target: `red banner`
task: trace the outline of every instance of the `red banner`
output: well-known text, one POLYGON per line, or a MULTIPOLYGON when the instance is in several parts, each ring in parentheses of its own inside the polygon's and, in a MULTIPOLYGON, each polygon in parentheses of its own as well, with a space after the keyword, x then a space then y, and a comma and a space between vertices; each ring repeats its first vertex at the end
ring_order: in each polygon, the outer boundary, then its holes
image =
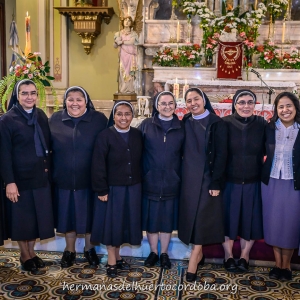
POLYGON ((242 62, 243 64, 242 55, 242 42, 219 42, 218 62, 217 71, 217 78, 226 79, 242 79, 242 62))

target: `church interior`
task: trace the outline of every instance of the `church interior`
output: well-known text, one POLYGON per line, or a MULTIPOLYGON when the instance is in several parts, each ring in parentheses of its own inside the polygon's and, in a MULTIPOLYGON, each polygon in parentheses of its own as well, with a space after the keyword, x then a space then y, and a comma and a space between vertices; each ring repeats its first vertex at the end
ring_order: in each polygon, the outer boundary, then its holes
MULTIPOLYGON (((40 100, 39 105, 49 117, 56 111, 62 109, 63 94, 69 86, 81 86, 88 92, 96 109, 108 117, 116 100, 128 100, 135 106, 135 113, 132 126, 137 127, 145 118, 150 117, 155 96, 163 90, 174 92, 177 102, 176 113, 180 119, 188 112, 183 97, 188 87, 200 87, 208 96, 216 113, 223 118, 231 113, 232 97, 236 90, 244 88, 253 90, 256 94, 258 103, 254 113, 267 119, 272 116, 274 100, 279 93, 288 91, 300 96, 300 0, 217 0, 193 1, 203 3, 204 12, 197 14, 179 5, 177 0, 0 0, 0 79, 18 74, 14 61, 30 52, 48 68, 48 83, 45 87, 45 98, 40 100), (134 52, 127 78, 122 63, 122 53, 117 44, 118 34, 125 26, 122 20, 128 17, 133 21, 130 30, 135 32, 134 52), (236 17, 241 23, 226 31, 225 17, 238 7, 236 17), (230 64, 229 55, 235 55, 236 72, 226 69, 230 64), (283 3, 279 12, 270 10, 267 5, 277 3, 283 3), (185 52, 191 52, 195 55, 187 61, 185 52), (221 46, 236 49, 231 51, 221 50, 221 46), (245 14, 255 10, 255 15, 245 14)), ((105 274, 107 248, 101 244, 95 247, 102 261, 98 267, 89 267, 83 256, 83 238, 77 239, 76 250, 79 255, 74 266, 68 269, 60 268, 59 261, 60 255, 64 250, 64 236, 59 234, 49 240, 37 242, 36 249, 41 257, 47 262, 46 267, 33 274, 21 270, 18 260, 17 243, 7 240, 0 249, 0 299, 191 299, 213 299, 292 300, 300 299, 300 260, 296 250, 292 258, 293 280, 287 283, 269 279, 268 272, 273 265, 274 257, 271 246, 266 245, 263 240, 255 242, 250 257, 250 268, 248 273, 228 273, 223 267, 223 250, 221 245, 210 245, 203 248, 208 263, 198 269, 197 284, 235 287, 237 290, 187 289, 166 290, 164 286, 178 286, 186 283, 184 277, 192 247, 180 242, 176 230, 172 235, 169 251, 173 269, 165 270, 155 267, 148 269, 143 266, 143 258, 148 256, 150 250, 145 233, 141 246, 122 245, 121 253, 133 267, 130 271, 122 271, 116 279, 108 279, 105 274), (106 289, 71 290, 62 288, 67 284, 104 284, 106 289), (134 284, 144 286, 159 285, 155 290, 138 290, 134 284), (120 285, 125 284, 131 285, 131 290, 109 288, 109 285, 120 285)), ((1 114, 6 112, 9 97, 8 86, 2 87, 0 82, 1 114)), ((234 244, 234 254, 240 253, 239 243, 234 244)))

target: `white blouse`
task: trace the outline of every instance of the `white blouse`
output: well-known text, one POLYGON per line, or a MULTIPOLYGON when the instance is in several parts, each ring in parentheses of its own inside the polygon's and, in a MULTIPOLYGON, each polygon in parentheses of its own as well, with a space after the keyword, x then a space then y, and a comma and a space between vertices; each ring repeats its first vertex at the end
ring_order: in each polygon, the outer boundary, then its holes
POLYGON ((280 119, 278 119, 275 124, 276 124, 276 136, 275 151, 271 171, 270 177, 279 179, 281 175, 281 179, 288 180, 293 179, 293 163, 292 161, 293 147, 298 134, 299 128, 298 124, 296 123, 286 128, 282 123, 280 119))

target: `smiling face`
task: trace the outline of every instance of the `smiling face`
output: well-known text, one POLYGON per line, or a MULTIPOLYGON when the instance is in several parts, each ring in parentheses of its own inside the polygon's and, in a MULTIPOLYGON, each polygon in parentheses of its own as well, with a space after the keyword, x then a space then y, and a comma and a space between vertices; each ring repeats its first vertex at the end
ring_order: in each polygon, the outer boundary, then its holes
POLYGON ((20 104, 23 108, 25 110, 29 110, 33 108, 36 103, 37 97, 37 90, 34 84, 28 84, 30 85, 24 84, 19 86, 18 99, 18 100, 20 104))
POLYGON ((279 101, 277 107, 277 112, 278 116, 285 127, 288 127, 294 124, 294 120, 296 115, 296 110, 295 106, 291 100, 286 96, 283 96, 279 101))
POLYGON ((195 91, 191 91, 187 93, 186 98, 186 106, 187 108, 194 116, 202 114, 205 110, 204 105, 204 101, 202 97, 195 91))
POLYGON ((255 103, 252 96, 248 95, 244 95, 240 97, 237 99, 235 106, 236 111, 238 114, 239 115, 244 118, 247 118, 253 115, 254 110, 255 106, 255 103))
POLYGON ((81 116, 85 113, 86 109, 86 101, 82 92, 78 91, 70 91, 67 96, 66 101, 66 106, 68 114, 72 117, 76 118, 81 116))
POLYGON ((175 102, 172 96, 170 95, 161 95, 158 101, 157 109, 159 113, 162 117, 168 118, 172 116, 175 110, 175 102))
POLYGON ((124 104, 122 104, 117 106, 114 115, 114 119, 115 125, 118 129, 122 130, 126 130, 129 129, 133 116, 131 109, 128 105, 124 104))

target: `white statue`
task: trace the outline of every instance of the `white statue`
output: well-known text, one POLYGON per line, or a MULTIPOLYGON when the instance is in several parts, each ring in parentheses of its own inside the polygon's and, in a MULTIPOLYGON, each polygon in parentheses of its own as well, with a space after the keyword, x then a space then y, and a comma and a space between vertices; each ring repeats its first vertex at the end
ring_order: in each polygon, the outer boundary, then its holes
POLYGON ((138 96, 138 115, 142 117, 141 118, 149 117, 150 116, 149 101, 149 99, 152 97, 146 96, 138 96))

